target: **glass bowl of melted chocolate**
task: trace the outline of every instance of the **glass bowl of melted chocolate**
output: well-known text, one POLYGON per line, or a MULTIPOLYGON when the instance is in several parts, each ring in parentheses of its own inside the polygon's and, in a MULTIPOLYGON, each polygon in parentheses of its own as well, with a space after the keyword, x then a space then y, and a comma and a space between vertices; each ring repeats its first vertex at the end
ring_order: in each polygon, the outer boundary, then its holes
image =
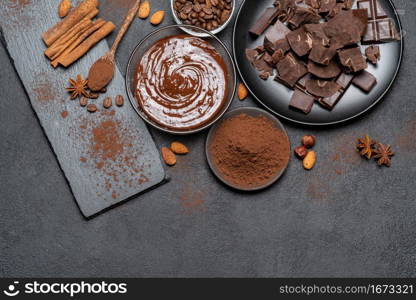
POLYGON ((152 126, 166 132, 174 134, 190 134, 206 129, 216 122, 227 110, 233 99, 236 88, 236 71, 231 55, 224 44, 217 38, 207 31, 190 25, 174 25, 162 28, 150 34, 136 46, 129 60, 126 73, 127 92, 129 99, 139 116, 152 126), (208 37, 201 37, 184 33, 184 29, 205 33, 208 37))

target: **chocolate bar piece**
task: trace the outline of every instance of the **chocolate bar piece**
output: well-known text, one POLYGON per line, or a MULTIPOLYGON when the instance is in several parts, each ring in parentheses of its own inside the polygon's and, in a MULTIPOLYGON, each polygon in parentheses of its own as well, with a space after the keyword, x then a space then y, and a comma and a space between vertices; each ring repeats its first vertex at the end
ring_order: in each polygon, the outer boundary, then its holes
POLYGON ((329 97, 321 98, 318 100, 321 105, 330 110, 332 110, 335 106, 340 100, 342 98, 349 87, 354 77, 354 75, 349 74, 341 73, 335 82, 340 86, 340 88, 336 93, 329 97))
POLYGON ((366 69, 368 66, 366 60, 362 54, 359 47, 354 47, 356 48, 350 48, 341 50, 337 53, 340 59, 341 64, 345 67, 346 67, 347 72, 357 72, 366 69))
POLYGON ((319 13, 324 14, 326 14, 330 12, 336 5, 337 0, 321 0, 320 3, 319 13))
POLYGON ((361 41, 362 28, 362 24, 350 9, 349 11, 343 11, 339 13, 334 17, 327 22, 324 28, 325 33, 331 40, 331 45, 337 48, 337 49, 342 48, 345 46, 352 45, 357 43, 361 41))
POLYGON ((277 7, 269 7, 271 8, 267 8, 261 16, 254 24, 250 29, 249 32, 254 35, 256 36, 260 36, 266 30, 268 26, 272 24, 277 17, 279 13, 279 8, 277 7))
POLYGON ((332 58, 336 55, 337 51, 334 47, 326 47, 320 44, 317 44, 314 39, 313 46, 309 55, 309 59, 315 62, 316 63, 324 65, 328 65, 332 60, 332 58))
POLYGON ((337 77, 341 72, 342 71, 337 62, 333 60, 326 66, 324 65, 317 64, 310 60, 307 67, 309 72, 314 75, 320 78, 327 79, 329 79, 337 77))
POLYGON ((291 17, 288 21, 288 24, 292 26, 293 28, 297 28, 304 24, 319 23, 321 16, 311 9, 298 6, 299 7, 296 7, 295 11, 291 17))
POLYGON ((276 76, 275 80, 280 81, 289 86, 289 87, 293 87, 299 79, 307 73, 307 69, 302 62, 299 61, 293 54, 289 52, 282 60, 278 62, 277 66, 278 76, 276 76))
POLYGON ((326 26, 326 23, 322 23, 318 24, 305 24, 304 27, 306 32, 311 35, 313 42, 313 47, 316 45, 320 45, 328 47, 330 46, 330 40, 324 31, 324 27, 326 26))
POLYGON ((277 22, 266 32, 264 42, 264 46, 267 51, 271 54, 273 54, 280 47, 285 52, 289 50, 289 44, 287 43, 286 36, 291 31, 286 25, 279 21, 275 21, 277 22))
POLYGON ((329 97, 333 96, 336 92, 340 90, 340 86, 335 82, 331 80, 315 79, 311 79, 307 80, 305 85, 307 92, 315 96, 320 97, 329 97))
POLYGON ((374 88, 377 83, 377 79, 370 73, 364 70, 358 74, 357 75, 353 80, 352 83, 359 88, 365 92, 368 93, 374 88))
POLYGON ((306 33, 304 26, 300 28, 287 34, 286 37, 292 50, 300 57, 304 56, 309 53, 312 48, 312 37, 306 33))
POLYGON ((366 9, 368 12, 368 26, 366 34, 363 38, 362 42, 367 44, 370 43, 386 42, 400 39, 400 35, 397 30, 394 21, 390 18, 388 16, 380 4, 377 0, 361 0, 356 3, 360 9, 366 9))
POLYGON ((365 54, 366 56, 368 61, 369 61, 373 64, 377 64, 377 63, 380 58, 381 54, 380 55, 380 50, 379 46, 371 45, 365 49, 365 54))
POLYGON ((303 92, 298 89, 295 89, 289 104, 289 107, 299 110, 306 114, 310 113, 311 110, 314 103, 315 99, 316 98, 311 95, 307 94, 303 92))

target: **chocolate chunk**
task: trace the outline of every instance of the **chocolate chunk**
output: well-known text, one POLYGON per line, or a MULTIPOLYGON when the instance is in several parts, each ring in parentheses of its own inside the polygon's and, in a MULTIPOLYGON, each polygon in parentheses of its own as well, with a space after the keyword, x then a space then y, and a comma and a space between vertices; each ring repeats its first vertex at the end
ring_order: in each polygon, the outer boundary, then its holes
POLYGON ((319 13, 326 14, 330 12, 336 5, 336 0, 321 0, 320 3, 319 13))
POLYGON ((354 77, 354 75, 349 74, 341 73, 335 82, 340 86, 340 88, 336 93, 329 97, 319 98, 318 102, 327 109, 332 110, 335 106, 341 99, 347 90, 351 83, 354 77))
POLYGON ((318 79, 309 79, 311 80, 307 80, 305 86, 307 91, 311 94, 318 97, 329 97, 333 96, 336 92, 340 90, 340 86, 336 83, 333 81, 318 79))
POLYGON ((290 18, 294 11, 296 7, 296 4, 294 0, 275 0, 274 6, 275 5, 279 10, 278 15, 278 19, 283 22, 285 22, 290 18))
POLYGON ((352 45, 358 43, 361 39, 362 25, 353 14, 352 11, 342 11, 333 18, 329 20, 324 28, 325 33, 331 40, 331 46, 338 48, 336 49, 342 48, 345 46, 352 45))
POLYGON ((312 48, 312 39, 311 35, 307 34, 304 27, 302 27, 298 29, 287 34, 286 37, 292 50, 299 56, 301 57, 309 53, 312 48))
POLYGON ((273 68, 274 66, 275 68, 275 64, 271 55, 270 54, 266 52, 266 54, 265 52, 262 58, 269 66, 273 68))
POLYGON ((268 60, 267 56, 266 55, 270 56, 266 51, 260 58, 256 59, 253 63, 254 67, 260 72, 264 71, 267 72, 272 73, 273 71, 273 69, 266 60, 268 60))
POLYGON ((273 54, 278 48, 279 47, 284 47, 285 49, 282 48, 285 52, 289 50, 289 46, 285 38, 287 34, 292 31, 286 26, 286 25, 279 21, 275 21, 277 22, 266 32, 264 42, 264 46, 267 51, 271 54, 273 54))
POLYGON ((361 36, 364 36, 366 34, 368 25, 368 13, 367 9, 356 9, 352 10, 353 15, 356 19, 358 21, 357 24, 359 26, 361 34, 361 36))
POLYGON ((263 72, 260 73, 259 76, 262 80, 267 80, 270 76, 271 74, 268 72, 263 71, 263 72))
POLYGON ((374 88, 377 83, 377 79, 370 73, 364 70, 358 74, 357 75, 353 80, 352 83, 359 88, 365 92, 368 93, 374 88))
POLYGON ((341 73, 339 77, 337 78, 336 82, 342 89, 346 90, 350 85, 354 77, 355 76, 351 74, 341 73))
POLYGON ((305 0, 305 4, 309 6, 314 9, 319 9, 320 5, 319 0, 305 0))
POLYGON ((315 97, 312 96, 301 91, 297 89, 295 89, 289 104, 289 107, 299 110, 306 114, 310 113, 311 110, 315 100, 315 97))
POLYGON ((314 40, 312 49, 309 56, 309 59, 315 62, 323 65, 327 65, 331 62, 332 58, 336 55, 337 51, 335 48, 331 47, 326 47, 319 44, 316 44, 314 40))
POLYGON ((343 95, 343 93, 341 90, 337 90, 332 96, 319 99, 319 103, 329 110, 332 110, 338 102, 339 102, 343 95))
POLYGON ((341 12, 344 8, 344 3, 343 3, 339 2, 341 3, 336 3, 336 4, 330 11, 327 16, 327 18, 332 18, 334 17, 341 12))
POLYGON ((245 51, 246 55, 246 57, 249 61, 249 62, 253 64, 253 62, 257 59, 258 53, 255 49, 251 49, 247 48, 245 51))
POLYGON ((341 64, 346 67, 347 72, 357 72, 366 69, 368 65, 367 64, 366 60, 362 54, 359 47, 354 47, 356 48, 351 48, 340 50, 338 53, 340 60, 341 64))
POLYGON ((277 67, 278 75, 275 79, 282 82, 292 88, 300 78, 304 76, 307 72, 307 70, 303 63, 298 60, 292 53, 288 53, 282 60, 278 62, 277 67))
POLYGON ((324 31, 324 27, 326 26, 326 23, 321 23, 319 24, 306 24, 304 25, 305 31, 311 35, 313 42, 313 47, 315 47, 315 45, 329 46, 330 44, 330 39, 326 35, 324 31))
POLYGON ((293 28, 297 28, 304 24, 319 23, 319 22, 322 17, 313 10, 309 8, 305 8, 298 6, 291 17, 288 21, 288 24, 292 26, 293 28))
POLYGON ((357 6, 361 9, 366 9, 368 13, 368 22, 366 34, 363 38, 363 43, 370 43, 385 42, 392 41, 400 39, 400 35, 397 30, 396 26, 393 20, 390 18, 388 16, 382 7, 377 0, 361 0, 357 2, 357 6))
POLYGON ((380 58, 380 50, 379 46, 377 46, 371 45, 365 49, 365 54, 368 60, 373 64, 377 64, 377 63, 380 58))
POLYGON ((282 49, 280 49, 276 50, 273 54, 272 57, 274 64, 276 64, 280 61, 285 57, 285 54, 282 49))
POLYGON ((277 17, 279 12, 279 8, 277 7, 270 7, 272 8, 267 8, 264 12, 260 17, 249 30, 250 33, 256 36, 260 36, 267 28, 270 24, 272 24, 277 17))
POLYGON ((341 72, 342 71, 338 64, 338 63, 333 60, 331 60, 331 62, 326 66, 317 64, 312 61, 308 61, 308 71, 312 74, 320 78, 328 79, 337 77, 341 72))

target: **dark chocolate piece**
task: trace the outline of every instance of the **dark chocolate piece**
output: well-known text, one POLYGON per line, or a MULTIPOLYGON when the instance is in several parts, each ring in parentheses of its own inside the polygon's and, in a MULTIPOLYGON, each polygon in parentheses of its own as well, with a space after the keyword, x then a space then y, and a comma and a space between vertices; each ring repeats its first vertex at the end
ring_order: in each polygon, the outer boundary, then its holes
POLYGON ((279 49, 277 50, 273 53, 272 57, 274 64, 276 64, 280 61, 285 57, 285 52, 284 54, 283 50, 279 49))
POLYGON ((336 3, 336 4, 329 12, 327 16, 327 18, 332 18, 334 17, 341 12, 344 8, 344 3, 338 2, 340 3, 336 3))
POLYGON ((273 73, 273 67, 270 66, 269 63, 266 62, 267 58, 266 54, 270 56, 266 51, 261 57, 257 59, 253 62, 253 66, 260 72, 264 71, 266 72, 273 73))
POLYGON ((251 49, 247 48, 245 52, 246 54, 246 58, 247 58, 249 62, 253 64, 253 62, 257 59, 258 53, 255 49, 251 49))
POLYGON ((307 34, 304 27, 302 27, 298 29, 287 34, 286 37, 292 50, 300 57, 304 56, 308 54, 312 48, 312 39, 311 35, 307 34))
POLYGON ((341 99, 344 95, 351 83, 354 77, 354 75, 342 73, 340 75, 335 82, 340 86, 340 88, 336 93, 329 97, 321 98, 318 100, 321 105, 330 110, 332 110, 335 106, 341 99))
POLYGON ((366 9, 368 12, 368 25, 367 31, 363 39, 363 43, 372 43, 385 42, 392 41, 400 39, 400 35, 397 30, 394 21, 390 18, 388 16, 380 4, 377 0, 361 0, 356 3, 360 9, 366 9))
POLYGON ((365 92, 368 93, 374 88, 377 83, 377 79, 370 73, 364 70, 358 74, 357 75, 353 80, 352 83, 359 88, 365 92))
POLYGON ((332 110, 335 106, 340 100, 342 98, 343 94, 342 90, 337 90, 332 96, 328 97, 322 98, 318 100, 321 105, 330 110, 332 110))
POLYGON ((277 17, 279 12, 279 8, 275 7, 270 7, 269 9, 268 7, 260 17, 249 30, 250 33, 256 36, 260 36, 267 28, 270 24, 272 24, 277 17))
POLYGON ((296 7, 296 2, 293 0, 275 0, 274 6, 275 5, 279 10, 278 15, 278 19, 283 22, 286 22, 291 16, 293 14, 296 7))
POLYGON ((319 23, 321 16, 311 9, 298 6, 291 17, 288 21, 288 24, 292 26, 294 28, 298 28, 302 25, 304 24, 319 23))
POLYGON ((321 0, 320 3, 319 13, 324 14, 326 14, 330 12, 336 5, 336 0, 321 0))
POLYGON ((368 61, 369 61, 373 64, 377 64, 377 63, 380 58, 381 54, 380 55, 380 50, 379 46, 371 45, 365 49, 365 54, 366 56, 368 61))
POLYGON ((319 9, 320 5, 319 1, 317 0, 305 0, 305 4, 309 6, 314 9, 319 9))
POLYGON ((262 58, 270 67, 274 68, 275 66, 275 64, 271 55, 267 52, 265 52, 262 58))
POLYGON ((359 47, 354 47, 356 48, 351 48, 340 50, 338 53, 341 64, 345 67, 347 72, 357 72, 366 69, 368 66, 365 57, 363 56, 359 47))
POLYGON ((336 93, 340 88, 338 84, 333 81, 329 80, 317 79, 309 79, 308 81, 307 79, 305 86, 307 91, 311 94, 318 97, 330 97, 336 93))
POLYGON ((289 107, 299 110, 306 114, 310 113, 311 110, 314 103, 315 99, 316 98, 311 95, 307 94, 297 89, 295 89, 289 104, 289 107))
POLYGON ((353 9, 351 11, 358 22, 356 23, 359 27, 360 28, 361 36, 363 36, 366 34, 368 25, 368 13, 367 9, 353 9))
POLYGON ((354 77, 355 76, 351 74, 341 73, 339 77, 337 78, 336 82, 342 89, 346 90, 350 85, 354 77))
POLYGON ((335 55, 336 55, 337 51, 335 48, 331 47, 326 47, 319 44, 315 43, 315 39, 313 45, 313 46, 309 55, 309 59, 316 63, 324 65, 328 65, 332 60, 335 55))
POLYGON ((273 54, 278 48, 279 47, 284 47, 282 48, 285 52, 289 50, 289 44, 287 43, 286 36, 291 31, 286 25, 279 21, 275 21, 277 22, 266 32, 264 42, 264 46, 267 51, 271 54, 273 54))
POLYGON ((307 73, 307 69, 302 62, 299 61, 292 53, 288 53, 282 60, 278 62, 277 67, 278 75, 275 79, 284 83, 290 87, 293 87, 299 79, 307 73))
POLYGON ((263 71, 263 72, 260 73, 259 76, 262 80, 267 80, 270 76, 271 74, 268 72, 263 71))
POLYGON ((326 26, 326 23, 321 23, 319 24, 306 24, 304 25, 305 31, 311 35, 313 42, 313 47, 315 47, 315 45, 329 46, 330 44, 330 39, 326 35, 324 31, 324 27, 326 26))
POLYGON ((341 72, 342 71, 338 64, 338 63, 333 60, 326 66, 317 64, 310 60, 308 63, 308 71, 312 74, 320 78, 327 79, 329 79, 337 77, 341 72))
POLYGON ((324 28, 325 33, 331 40, 331 46, 336 47, 337 49, 360 42, 361 38, 362 28, 362 23, 356 18, 351 10, 347 11, 343 11, 339 13, 334 17, 327 22, 324 28))

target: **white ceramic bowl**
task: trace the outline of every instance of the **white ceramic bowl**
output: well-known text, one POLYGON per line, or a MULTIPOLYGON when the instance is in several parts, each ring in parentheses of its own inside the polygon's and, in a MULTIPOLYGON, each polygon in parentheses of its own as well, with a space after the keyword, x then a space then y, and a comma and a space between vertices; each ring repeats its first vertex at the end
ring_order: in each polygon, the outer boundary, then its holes
MULTIPOLYGON (((232 0, 232 8, 231 13, 227 21, 219 27, 211 31, 210 32, 215 35, 222 31, 230 23, 235 11, 236 7, 236 1, 232 0)), ((173 16, 174 19, 177 24, 182 25, 184 24, 179 18, 176 13, 176 11, 174 7, 174 2, 177 0, 171 0, 171 9, 173 16)), ((202 32, 196 32, 191 30, 187 28, 181 28, 187 33, 195 36, 202 37, 207 37, 208 35, 202 32)))

